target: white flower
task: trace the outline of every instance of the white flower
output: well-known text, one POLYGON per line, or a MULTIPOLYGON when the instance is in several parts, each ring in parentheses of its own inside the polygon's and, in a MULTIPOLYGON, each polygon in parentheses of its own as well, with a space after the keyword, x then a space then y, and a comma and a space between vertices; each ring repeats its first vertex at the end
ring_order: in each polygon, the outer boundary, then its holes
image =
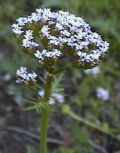
POLYGON ((90 74, 97 75, 99 72, 100 74, 100 68, 101 67, 97 66, 91 69, 84 70, 84 71, 86 74, 90 74))
POLYGON ((54 36, 49 35, 48 37, 49 41, 49 44, 52 44, 56 46, 60 45, 61 43, 60 39, 54 36))
POLYGON ((35 52, 35 57, 37 57, 40 61, 44 60, 43 55, 38 49, 36 53, 35 52))
POLYGON ((10 81, 12 77, 11 74, 7 73, 3 76, 3 80, 6 81, 10 81))
POLYGON ((69 31, 65 30, 63 30, 59 33, 62 33, 60 34, 68 37, 71 35, 69 31))
MULTIPOLYGON (((56 100, 57 100, 61 103, 64 103, 65 100, 63 96, 57 93, 53 93, 51 96, 50 101, 49 99, 49 104, 53 105, 53 103, 54 105, 56 100)), ((40 90, 38 93, 39 96, 43 98, 44 96, 44 90, 40 90)))
POLYGON ((49 36, 50 31, 49 33, 49 31, 50 27, 49 29, 48 25, 44 25, 41 30, 42 35, 45 36, 49 36))
POLYGON ((59 100, 60 103, 64 103, 65 100, 63 96, 57 93, 53 93, 52 96, 53 97, 58 100, 59 100))
POLYGON ((56 27, 59 31, 64 29, 62 25, 60 23, 56 23, 56 27))
POLYGON ((14 24, 12 25, 13 31, 16 35, 20 35, 25 31, 22 31, 22 26, 21 28, 18 24, 14 24))
POLYGON ((32 21, 36 22, 39 21, 39 17, 37 13, 32 13, 31 16, 32 21))
POLYGON ((27 40, 32 40, 33 38, 33 31, 31 30, 27 30, 25 35, 24 35, 27 40))
POLYGON ((21 17, 16 20, 17 21, 19 26, 23 26, 28 23, 28 21, 27 17, 21 17))
POLYGON ((103 99, 101 100, 105 101, 110 99, 109 91, 105 89, 99 87, 99 88, 96 89, 96 93, 98 98, 103 99))
POLYGON ((26 67, 19 67, 21 68, 16 71, 16 75, 18 79, 15 81, 18 83, 22 83, 22 82, 26 83, 31 82, 35 83, 36 81, 37 74, 35 72, 29 73, 28 72, 26 67))
POLYGON ((109 43, 105 41, 104 40, 101 44, 100 49, 103 53, 107 51, 106 50, 110 49, 109 48, 109 43))

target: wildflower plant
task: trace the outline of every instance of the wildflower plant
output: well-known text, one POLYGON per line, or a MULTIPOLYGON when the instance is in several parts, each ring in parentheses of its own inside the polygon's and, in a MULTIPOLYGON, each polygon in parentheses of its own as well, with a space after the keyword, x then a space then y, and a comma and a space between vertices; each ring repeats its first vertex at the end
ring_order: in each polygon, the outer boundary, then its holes
MULTIPOLYGON (((30 56, 34 58, 38 61, 38 64, 42 64, 47 73, 47 77, 44 90, 39 92, 39 96, 41 96, 43 100, 42 99, 42 104, 55 104, 55 97, 56 99, 60 98, 63 104, 64 100, 58 93, 53 93, 52 89, 54 76, 58 73, 62 73, 62 70, 67 68, 67 66, 71 64, 72 66, 83 69, 89 69, 94 67, 98 65, 100 61, 104 58, 109 48, 109 43, 103 40, 100 35, 96 32, 92 31, 90 25, 85 22, 83 18, 77 17, 69 12, 59 11, 54 12, 49 9, 36 9, 36 11, 29 16, 21 17, 17 19, 15 24, 12 25, 13 31, 17 37, 21 46, 23 51, 30 56)), ((22 67, 16 71, 17 79, 17 83, 24 83, 28 85, 37 83, 37 77, 40 75, 33 72, 28 72, 27 67, 22 67)), ((41 153, 47 153, 47 143, 46 141, 47 133, 48 111, 44 106, 42 110, 41 129, 41 153)))

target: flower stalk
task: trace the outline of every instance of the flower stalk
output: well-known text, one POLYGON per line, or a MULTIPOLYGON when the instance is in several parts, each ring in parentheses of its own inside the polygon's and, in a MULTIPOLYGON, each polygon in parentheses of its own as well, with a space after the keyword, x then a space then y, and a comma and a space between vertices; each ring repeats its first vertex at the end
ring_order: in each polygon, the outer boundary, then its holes
MULTIPOLYGON (((42 111, 41 126, 41 138, 40 142, 41 146, 41 153, 47 153, 47 133, 48 119, 48 110, 47 109, 43 109, 42 111)), ((44 101, 45 103, 49 103, 49 102, 51 95, 52 89, 52 85, 53 75, 52 75, 48 73, 47 78, 47 79, 45 87, 44 101)))

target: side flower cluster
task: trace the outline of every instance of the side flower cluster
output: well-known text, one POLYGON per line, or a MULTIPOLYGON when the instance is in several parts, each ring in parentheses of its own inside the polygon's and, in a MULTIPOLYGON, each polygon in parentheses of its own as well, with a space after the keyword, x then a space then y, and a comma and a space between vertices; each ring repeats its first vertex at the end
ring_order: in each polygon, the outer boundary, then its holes
POLYGON ((17 70, 16 73, 17 78, 16 83, 26 83, 24 84, 34 83, 38 80, 36 80, 37 74, 35 72, 29 73, 26 67, 19 67, 21 68, 17 70))
POLYGON ((26 48, 27 49, 31 49, 35 48, 33 53, 36 58, 43 63, 46 58, 52 58, 56 60, 57 60, 61 59, 61 55, 63 57, 67 57, 71 56, 75 57, 71 59, 78 61, 77 62, 82 66, 89 65, 93 67, 93 66, 97 65, 104 56, 109 48, 109 43, 106 41, 102 40, 101 36, 97 33, 92 31, 90 26, 85 22, 83 18, 79 17, 77 17, 74 15, 68 12, 60 11, 53 12, 49 9, 36 9, 36 11, 29 16, 24 17, 20 17, 20 18, 16 20, 16 23, 12 25, 13 31, 17 36, 22 36, 22 46, 26 48), (42 51, 41 49, 41 43, 43 47, 42 51), (36 35, 38 39, 37 41, 36 39, 36 35))

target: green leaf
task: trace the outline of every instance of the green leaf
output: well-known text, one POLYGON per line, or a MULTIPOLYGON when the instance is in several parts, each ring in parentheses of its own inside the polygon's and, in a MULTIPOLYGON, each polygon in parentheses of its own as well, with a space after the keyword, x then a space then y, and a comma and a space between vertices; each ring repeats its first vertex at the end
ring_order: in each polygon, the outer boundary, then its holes
POLYGON ((57 93, 63 92, 64 88, 62 87, 61 82, 63 77, 63 73, 61 74, 57 75, 59 76, 54 77, 54 81, 52 85, 52 93, 58 92, 57 93))
POLYGON ((23 109, 26 111, 33 111, 31 110, 41 111, 43 109, 50 111, 52 111, 53 110, 51 105, 47 103, 42 100, 36 103, 32 103, 34 104, 23 109))

